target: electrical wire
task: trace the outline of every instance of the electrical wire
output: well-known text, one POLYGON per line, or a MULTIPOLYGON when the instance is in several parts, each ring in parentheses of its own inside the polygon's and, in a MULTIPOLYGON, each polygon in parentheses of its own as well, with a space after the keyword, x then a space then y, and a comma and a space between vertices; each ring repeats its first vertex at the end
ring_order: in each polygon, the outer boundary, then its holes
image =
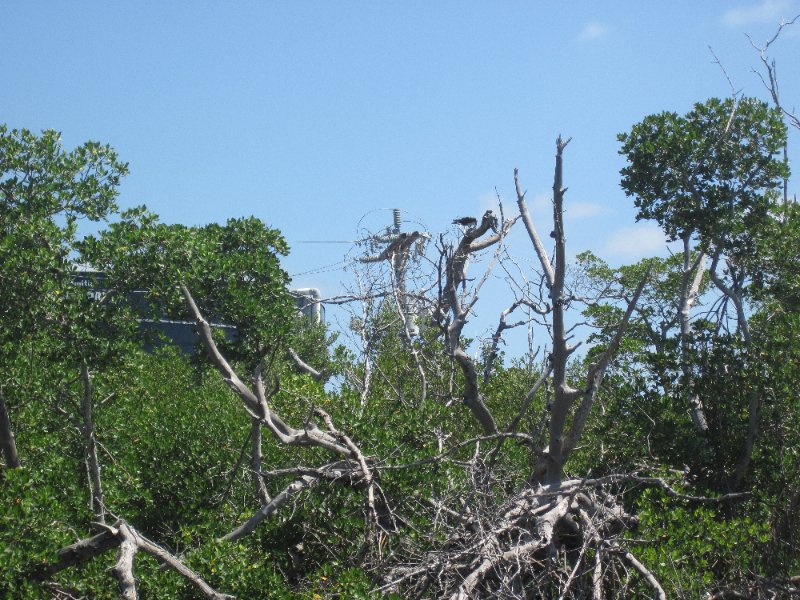
POLYGON ((315 274, 340 270, 345 266, 352 261, 343 260, 345 261, 339 261, 339 262, 326 265, 319 267, 306 271, 298 273, 290 274, 292 278, 304 275, 315 274))
POLYGON ((351 244, 356 243, 359 241, 345 240, 300 240, 292 243, 318 244, 351 244))

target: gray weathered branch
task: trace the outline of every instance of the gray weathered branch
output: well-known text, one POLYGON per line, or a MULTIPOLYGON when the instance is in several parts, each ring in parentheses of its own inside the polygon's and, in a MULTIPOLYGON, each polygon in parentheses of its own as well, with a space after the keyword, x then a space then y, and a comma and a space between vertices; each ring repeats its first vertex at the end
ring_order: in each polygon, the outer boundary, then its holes
POLYGON ((306 363, 293 348, 288 348, 287 352, 295 364, 299 369, 312 377, 316 381, 323 381, 325 377, 324 373, 321 372, 306 363))
POLYGON ((93 407, 93 389, 91 375, 85 363, 81 365, 81 378, 84 388, 82 397, 81 408, 82 419, 81 428, 84 440, 84 455, 89 473, 91 506, 96 521, 105 524, 105 506, 102 488, 101 469, 97 451, 97 445, 92 413, 93 407))
POLYGON ((35 567, 30 573, 31 578, 41 580, 46 579, 67 568, 82 564, 114 548, 119 548, 117 559, 113 572, 120 582, 120 589, 123 597, 127 600, 134 600, 138 597, 133 569, 133 563, 137 552, 141 550, 155 558, 158 562, 175 571, 197 588, 205 598, 213 600, 233 600, 233 596, 218 592, 206 583, 199 574, 189 568, 179 559, 142 535, 122 518, 111 525, 105 525, 103 531, 96 535, 79 541, 58 551, 58 561, 53 564, 35 567))
POLYGON ((626 331, 632 314, 650 275, 649 268, 641 279, 633 296, 629 302, 623 317, 618 326, 614 336, 598 359, 590 365, 585 382, 585 386, 582 392, 583 397, 581 403, 573 416, 572 423, 564 444, 564 458, 566 459, 578 443, 586 424, 590 410, 601 384, 608 365, 615 354, 626 331))
POLYGON ((253 532, 260 523, 274 514, 290 500, 295 495, 301 491, 317 484, 319 480, 315 477, 304 475, 292 483, 285 489, 271 499, 268 503, 264 505, 249 519, 241 525, 222 537, 221 539, 227 541, 236 541, 253 532))
POLYGON ((549 290, 554 285, 555 276, 551 261, 542 243, 529 212, 525 198, 525 192, 523 192, 519 182, 518 173, 518 169, 514 169, 514 177, 517 196, 517 202, 521 217, 525 226, 545 274, 547 286, 549 290))
POLYGON ((347 456, 351 454, 350 450, 339 442, 334 436, 313 426, 296 429, 285 423, 282 418, 269 407, 268 396, 265 391, 259 368, 254 379, 255 391, 245 385, 235 371, 221 354, 213 338, 210 326, 197 306, 189 290, 185 285, 180 285, 183 294, 197 325, 203 346, 212 362, 222 374, 226 383, 242 400, 249 414, 260 421, 266 427, 283 443, 324 447, 332 452, 347 456))

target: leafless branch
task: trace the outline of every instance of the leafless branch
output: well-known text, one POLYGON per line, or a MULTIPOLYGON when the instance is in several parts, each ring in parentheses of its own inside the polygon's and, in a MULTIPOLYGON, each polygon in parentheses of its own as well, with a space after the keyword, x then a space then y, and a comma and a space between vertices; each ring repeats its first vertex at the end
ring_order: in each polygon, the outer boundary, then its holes
POLYGON ((112 525, 105 525, 99 534, 79 541, 58 551, 58 561, 49 565, 37 567, 30 572, 33 579, 46 579, 65 569, 82 564, 114 548, 119 548, 116 565, 113 570, 120 582, 121 593, 125 599, 136 599, 138 595, 133 569, 133 563, 137 552, 141 550, 155 558, 158 562, 175 571, 197 588, 205 597, 214 600, 233 600, 233 596, 215 591, 194 571, 190 569, 179 559, 142 535, 133 527, 121 518, 112 525))
POLYGON ((316 381, 323 381, 325 377, 324 373, 321 372, 309 365, 304 361, 294 349, 288 348, 287 352, 295 364, 299 369, 312 377, 316 381))

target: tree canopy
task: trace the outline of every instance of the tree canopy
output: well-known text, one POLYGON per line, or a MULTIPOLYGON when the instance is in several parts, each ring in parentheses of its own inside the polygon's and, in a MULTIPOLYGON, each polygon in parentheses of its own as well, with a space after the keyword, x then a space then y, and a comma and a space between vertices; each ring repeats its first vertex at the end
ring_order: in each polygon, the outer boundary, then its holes
POLYGON ((656 220, 684 252, 614 267, 588 250, 570 261, 563 214, 570 201, 564 176, 569 140, 556 140, 551 235, 543 239, 528 207, 521 174, 514 170, 517 212, 461 217, 435 238, 426 232, 388 232, 380 239, 385 251, 356 263, 352 292, 338 299, 351 314, 348 327, 336 333, 297 314, 280 260, 290 249, 279 231, 251 216, 201 226, 164 224, 144 207, 118 213, 115 199, 126 168, 110 147, 91 142, 66 151, 53 131, 0 130, 0 443, 4 458, 0 476, 0 590, 11 597, 50 598, 318 598, 415 597, 474 598, 779 597, 797 594, 800 569, 798 347, 797 207, 775 193, 790 173, 781 155, 787 132, 780 112, 753 98, 699 102, 684 116, 669 112, 647 117, 619 137, 625 158, 621 184, 644 218, 656 220), (198 334, 198 353, 187 357, 168 345, 142 345, 142 320, 191 320, 198 334), (481 303, 482 286, 500 269, 509 295, 501 307, 481 303), (530 347, 524 356, 503 357, 503 338, 515 328, 527 329, 530 347), (477 310, 496 313, 497 326, 483 338, 472 322, 477 310), (78 261, 103 292, 90 297, 73 276, 78 261), (77 238, 78 220, 110 221, 95 234, 77 238), (526 244, 515 248, 507 234, 517 225, 526 228, 526 244), (221 336, 213 322, 234 327, 235 336, 221 336))
POLYGON ((781 111, 757 99, 744 97, 740 99, 713 99, 697 104, 684 116, 669 111, 649 116, 618 137, 622 145, 620 151, 629 162, 622 172, 621 186, 639 210, 637 218, 655 219, 672 240, 695 236, 705 245, 723 246, 729 253, 741 247, 748 233, 755 229, 768 218, 769 207, 788 172, 788 166, 780 156, 787 134, 781 111))

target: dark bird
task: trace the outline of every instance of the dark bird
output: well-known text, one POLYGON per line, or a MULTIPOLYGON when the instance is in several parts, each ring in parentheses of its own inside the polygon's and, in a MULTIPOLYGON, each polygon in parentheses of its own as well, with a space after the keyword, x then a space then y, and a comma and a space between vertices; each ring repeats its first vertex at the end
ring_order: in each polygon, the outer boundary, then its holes
POLYGON ((494 233, 498 233, 498 220, 491 210, 487 210, 483 217, 484 221, 488 221, 490 227, 494 233))
POLYGON ((461 217, 463 218, 455 219, 452 223, 454 224, 472 228, 476 227, 477 223, 477 219, 473 217, 461 217))

